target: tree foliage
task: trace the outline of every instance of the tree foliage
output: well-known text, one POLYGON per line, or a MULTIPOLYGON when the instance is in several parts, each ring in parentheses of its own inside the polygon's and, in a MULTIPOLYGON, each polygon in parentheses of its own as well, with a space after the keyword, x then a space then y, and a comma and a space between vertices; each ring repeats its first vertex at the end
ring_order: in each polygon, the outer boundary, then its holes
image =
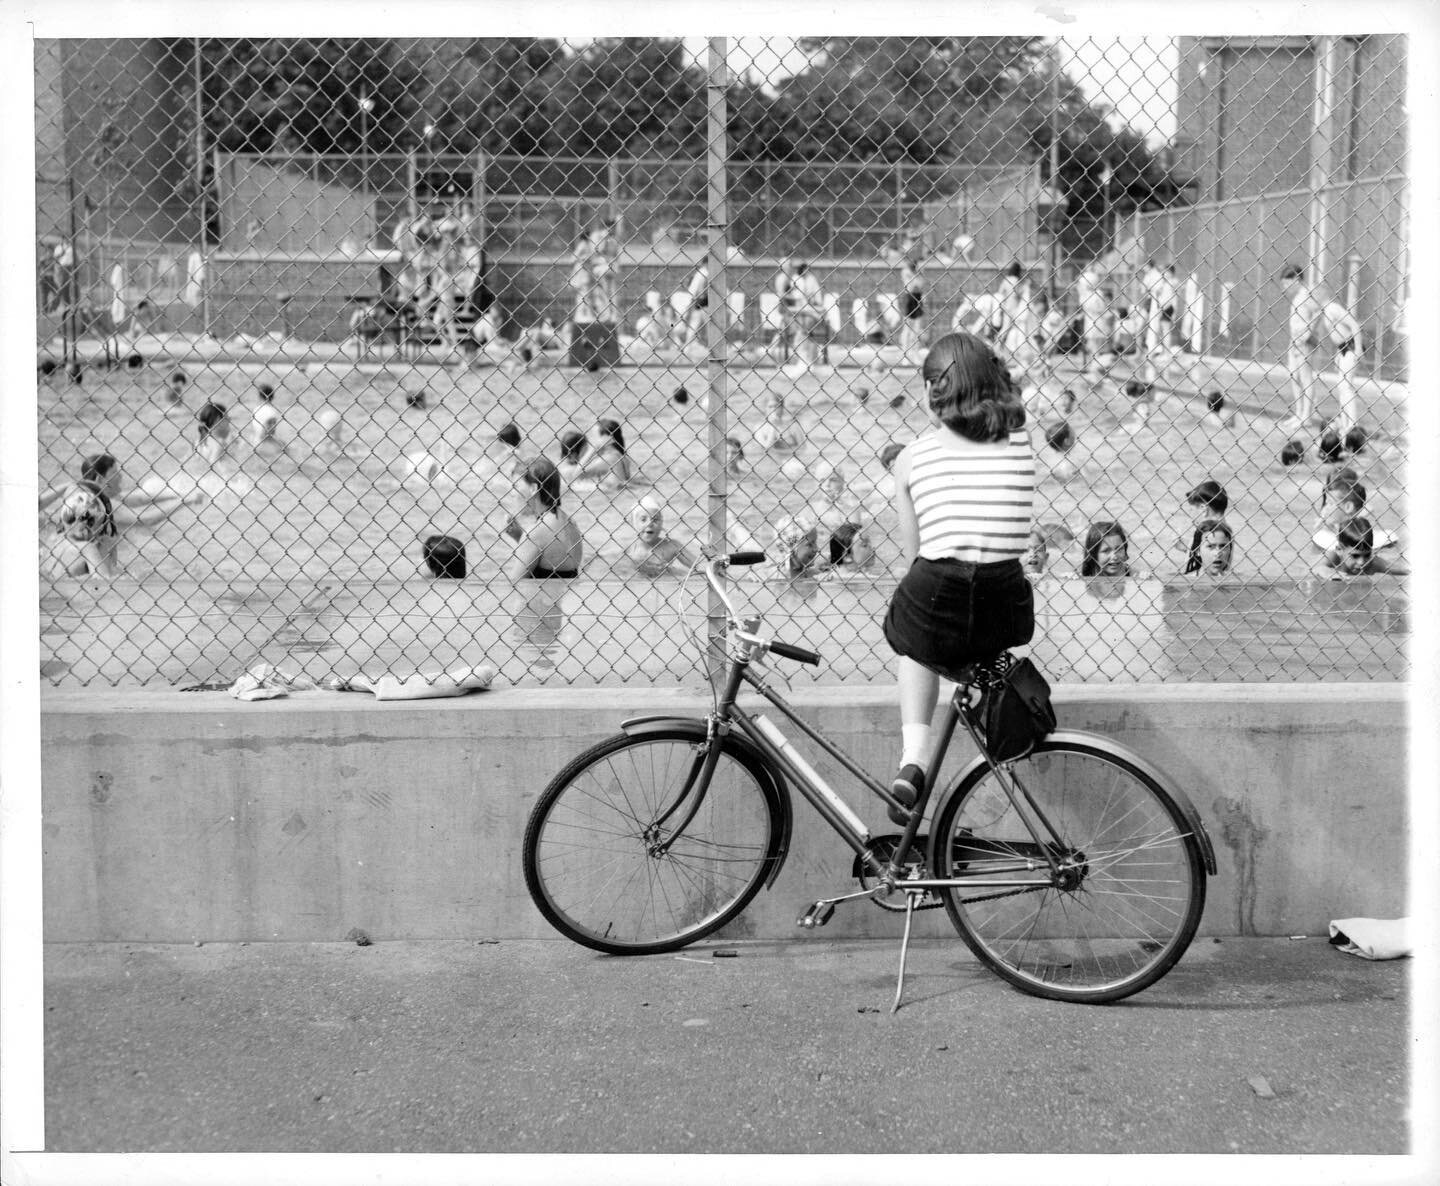
MULTIPOLYGON (((676 38, 607 38, 575 48, 549 39, 253 39, 201 42, 205 143, 234 151, 301 150, 314 153, 355 153, 364 145, 372 154, 402 150, 427 142, 436 151, 466 154, 703 158, 706 146, 706 77, 676 38), (359 104, 367 98, 372 106, 363 120, 359 104)), ((801 38, 807 66, 772 87, 743 76, 729 87, 728 151, 736 160, 984 165, 1038 162, 1047 176, 1051 142, 1058 144, 1059 180, 1073 214, 1102 211, 1117 199, 1136 207, 1172 203, 1184 189, 1133 131, 1113 128, 1103 107, 1088 101, 1072 79, 1053 79, 1046 41, 1032 37, 801 38)))

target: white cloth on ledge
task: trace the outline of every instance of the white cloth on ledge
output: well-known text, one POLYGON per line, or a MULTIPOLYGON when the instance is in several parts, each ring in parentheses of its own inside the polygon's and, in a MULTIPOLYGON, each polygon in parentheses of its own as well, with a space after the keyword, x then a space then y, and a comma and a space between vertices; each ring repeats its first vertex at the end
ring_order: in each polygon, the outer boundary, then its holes
POLYGON ((1332 943, 1342 951, 1373 960, 1395 959, 1409 956, 1412 950, 1408 934, 1409 918, 1385 919, 1350 918, 1330 921, 1329 928, 1332 943), (1337 935, 1341 935, 1349 942, 1333 943, 1337 935))

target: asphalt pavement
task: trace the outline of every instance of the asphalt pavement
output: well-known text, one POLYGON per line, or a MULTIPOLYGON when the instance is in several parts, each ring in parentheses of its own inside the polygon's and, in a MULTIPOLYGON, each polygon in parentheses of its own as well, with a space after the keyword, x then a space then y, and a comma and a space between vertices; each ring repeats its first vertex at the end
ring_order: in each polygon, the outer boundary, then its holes
POLYGON ((1411 961, 1369 962, 1331 948, 1324 939, 1200 939, 1165 981, 1129 1001, 1102 1007, 1054 1003, 1018 993, 978 965, 958 940, 914 943, 903 1007, 891 1016, 898 942, 831 942, 818 935, 783 943, 708 943, 671 956, 609 959, 559 940, 313 944, 48 944, 44 953, 46 1150, 235 1152, 1028 1153, 1400 1154, 1411 1141, 1407 1049, 1411 961))

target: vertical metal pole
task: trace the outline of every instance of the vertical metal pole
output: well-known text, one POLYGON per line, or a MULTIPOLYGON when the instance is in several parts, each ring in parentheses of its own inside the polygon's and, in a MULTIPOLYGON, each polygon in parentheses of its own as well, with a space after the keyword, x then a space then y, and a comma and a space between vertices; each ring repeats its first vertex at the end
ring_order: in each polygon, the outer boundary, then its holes
POLYGON ((1332 237, 1332 205, 1335 197, 1331 185, 1335 176, 1335 159, 1341 140, 1336 128, 1337 108, 1336 93, 1339 69, 1339 38, 1331 36, 1314 38, 1314 61, 1315 81, 1310 148, 1309 263, 1310 284, 1326 284, 1330 269, 1330 241, 1332 237))
POLYGON ((1268 222, 1267 202, 1262 197, 1257 200, 1256 208, 1257 220, 1256 245, 1252 302, 1251 348, 1250 353, 1253 360, 1259 353, 1261 340, 1262 294, 1265 283, 1265 261, 1268 237, 1266 233, 1268 222))
POLYGON ((406 155, 407 207, 409 219, 412 223, 416 218, 418 213, 417 200, 418 174, 417 157, 417 149, 411 148, 406 155))
POLYGON ((1060 228, 1063 220, 1060 204, 1063 196, 1060 184, 1059 159, 1059 136, 1060 74, 1059 39, 1052 43, 1050 54, 1049 149, 1048 158, 1051 202, 1047 215, 1049 225, 1045 229, 1048 235, 1046 299, 1054 299, 1059 265, 1060 228))
POLYGON ((204 144, 203 100, 202 89, 202 50, 201 39, 197 37, 193 39, 193 73, 195 140, 195 183, 197 210, 197 242, 203 247, 207 234, 204 174, 206 155, 204 144))
POLYGON ((472 238, 483 248, 485 242, 488 196, 486 176, 486 156, 483 147, 477 149, 475 163, 475 180, 471 190, 474 204, 469 232, 472 238))
POLYGON ((620 171, 618 161, 613 157, 608 157, 607 162, 607 180, 606 215, 617 220, 616 227, 617 241, 623 237, 619 220, 622 204, 620 200, 620 171))
POLYGON ((71 366, 78 364, 78 309, 80 258, 78 246, 78 232, 76 220, 76 193, 73 173, 68 173, 67 178, 69 236, 69 264, 61 278, 64 306, 62 321, 62 354, 71 366))
MULTIPOLYGON (((201 251, 202 271, 200 290, 202 317, 202 332, 208 337, 211 333, 211 316, 210 291, 213 286, 211 262, 211 246, 208 235, 203 238, 201 251)), ((218 144, 213 150, 213 184, 218 195, 221 183, 222 156, 218 144)))
MULTIPOLYGON (((726 464, 728 338, 724 328, 728 313, 728 283, 727 136, 727 39, 723 37, 708 38, 707 117, 707 229, 709 233, 708 253, 710 281, 706 325, 709 387, 708 408, 709 438, 708 489, 709 544, 717 553, 727 550, 728 482, 726 464)), ((707 608, 708 628, 707 671, 713 685, 723 676, 724 610, 717 595, 711 590, 707 608)))

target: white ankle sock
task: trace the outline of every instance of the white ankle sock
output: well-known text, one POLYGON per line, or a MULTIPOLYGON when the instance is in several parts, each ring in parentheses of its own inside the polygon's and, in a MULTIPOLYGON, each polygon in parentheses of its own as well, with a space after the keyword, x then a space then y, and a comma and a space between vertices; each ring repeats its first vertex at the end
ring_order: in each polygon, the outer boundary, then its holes
POLYGON ((931 740, 931 724, 902 724, 902 751, 900 766, 915 765, 924 768, 929 756, 931 740))

